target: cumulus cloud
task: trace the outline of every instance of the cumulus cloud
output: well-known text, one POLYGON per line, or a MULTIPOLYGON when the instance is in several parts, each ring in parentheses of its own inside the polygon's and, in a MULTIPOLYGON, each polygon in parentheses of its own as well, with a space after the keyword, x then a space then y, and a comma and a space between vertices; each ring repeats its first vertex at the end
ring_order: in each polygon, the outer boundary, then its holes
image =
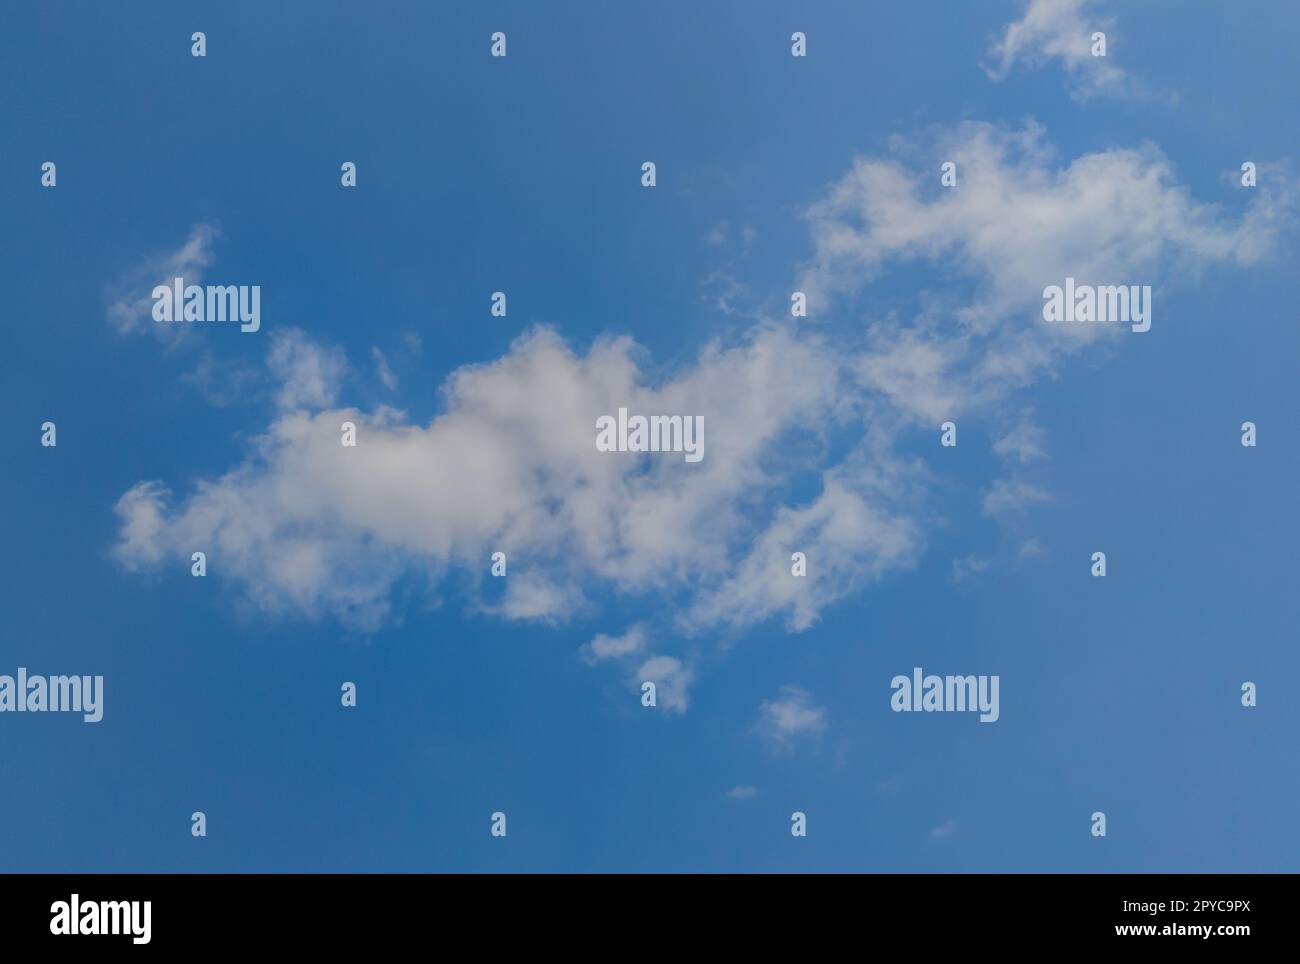
POLYGON ((177 502, 159 482, 139 485, 118 503, 125 534, 118 554, 128 566, 145 565, 201 544, 265 606, 372 621, 387 612, 387 592, 403 571, 414 570, 437 582, 453 567, 481 573, 495 548, 531 561, 527 570, 512 571, 502 614, 517 619, 560 617, 582 603, 593 576, 628 594, 685 589, 695 604, 687 623, 747 622, 782 611, 802 627, 816 608, 899 559, 912 533, 871 479, 841 479, 835 467, 828 469, 823 494, 786 512, 777 500, 797 464, 781 455, 781 440, 792 433, 815 434, 835 418, 837 367, 833 355, 818 339, 765 325, 731 348, 710 347, 693 367, 658 385, 650 384, 637 363, 638 348, 627 338, 601 339, 584 355, 577 354, 553 331, 539 328, 521 337, 503 358, 454 372, 446 388, 446 410, 427 424, 413 424, 402 412, 332 407, 343 362, 292 331, 273 343, 269 362, 282 382, 278 417, 254 444, 246 461, 177 502), (703 414, 707 457, 695 465, 672 457, 597 452, 594 443, 596 418, 623 407, 635 412, 703 414), (770 578, 766 563, 786 533, 819 560, 824 577, 808 595, 759 600, 735 571, 770 578), (356 448, 340 446, 341 422, 358 425, 356 448), (751 519, 766 512, 774 529, 766 539, 751 519))
POLYGON ((645 682, 653 682, 656 687, 656 702, 659 707, 681 713, 685 712, 689 705, 689 690, 694 681, 694 669, 675 656, 659 655, 646 660, 635 672, 632 681, 638 688, 645 682))
POLYGON ((591 665, 605 660, 632 655, 642 650, 646 641, 646 630, 644 624, 638 624, 631 627, 620 636, 610 636, 602 633, 597 635, 583 647, 580 654, 584 660, 591 665))
POLYGON ((992 80, 1003 80, 1019 62, 1035 68, 1050 62, 1060 63, 1070 80, 1072 96, 1081 101, 1099 95, 1116 95, 1136 91, 1126 73, 1111 61, 1109 46, 1114 38, 1114 21, 1094 14, 1092 0, 1029 0, 1022 18, 1007 25, 989 51, 993 63, 984 67, 992 80), (1107 56, 1092 55, 1092 35, 1099 30, 1107 35, 1107 56))
POLYGON ((998 318, 1031 304, 1041 305, 1042 288, 1070 276, 1085 282, 1223 262, 1251 265, 1268 255, 1276 239, 1279 216, 1290 211, 1290 198, 1258 193, 1244 215, 1235 219, 1211 205, 1199 203, 1177 182, 1171 162, 1153 144, 1089 153, 1062 164, 1039 124, 1009 130, 980 122, 965 122, 953 130, 891 140, 892 158, 861 159, 809 213, 818 255, 807 276, 808 286, 819 292, 858 287, 892 264, 941 261, 957 277, 977 281, 976 301, 961 313, 975 327, 980 316, 998 318), (937 156, 958 164, 959 187, 942 189, 932 170, 937 156))
POLYGON ((1293 224, 1294 196, 1284 185, 1268 194, 1256 194, 1238 216, 1197 201, 1177 181, 1171 162, 1153 145, 1105 150, 1061 162, 1036 123, 1012 130, 969 121, 952 130, 892 140, 890 157, 860 159, 808 213, 817 251, 800 278, 818 315, 835 316, 834 308, 889 269, 909 265, 933 266, 938 275, 910 324, 889 317, 868 324, 868 349, 855 357, 854 370, 863 386, 884 396, 895 408, 926 424, 988 407, 1053 371, 1062 357, 1098 342, 1120 337, 1119 326, 1048 324, 1041 318, 1042 290, 1069 277, 1091 284, 1160 284, 1189 278, 1209 264, 1252 265, 1274 252, 1283 228, 1293 224), (958 165, 958 188, 940 188, 934 158, 951 159, 958 165))
POLYGON ((677 657, 663 654, 643 656, 648 638, 647 627, 640 623, 628 628, 622 635, 614 636, 601 633, 579 649, 579 657, 590 666, 610 661, 618 661, 628 668, 628 684, 639 692, 646 682, 654 682, 656 689, 656 706, 680 713, 685 712, 689 705, 689 691, 694 679, 694 668, 677 657))
POLYGON ((279 386, 275 402, 281 410, 320 409, 334 404, 340 388, 340 384, 347 371, 347 363, 341 351, 323 347, 311 341, 299 329, 280 329, 273 335, 268 364, 279 386))
POLYGON ((152 323, 153 300, 151 293, 157 285, 170 283, 175 277, 183 277, 187 284, 200 284, 204 271, 214 260, 212 245, 219 233, 213 225, 199 224, 194 226, 185 242, 177 249, 150 257, 111 287, 108 297, 107 320, 120 334, 138 333, 150 329, 163 333, 184 331, 188 326, 160 325, 152 323))
POLYGON ((790 749, 800 739, 818 735, 826 729, 827 723, 825 710, 813 705, 810 694, 796 686, 786 686, 781 689, 779 699, 762 701, 757 729, 760 734, 773 748, 783 750, 790 749))
MULTIPOLYGON (((270 338, 267 366, 278 388, 268 423, 236 465, 177 494, 162 480, 142 480, 119 499, 118 559, 130 569, 151 569, 205 550, 211 566, 265 611, 377 627, 389 619, 396 583, 436 589, 451 578, 473 606, 494 550, 512 559, 503 598, 477 607, 505 619, 560 623, 602 598, 652 608, 686 636, 780 618, 794 632, 812 627, 826 607, 915 562, 924 547, 932 469, 917 456, 901 454, 900 435, 946 418, 1004 417, 1012 393, 1055 371, 1059 358, 1118 333, 1103 326, 1053 326, 1041 320, 1041 289, 1068 276, 1107 283, 1181 281, 1209 263, 1251 264, 1267 255, 1290 216, 1289 200, 1261 186, 1237 216, 1193 200, 1155 147, 1111 150, 1059 162, 1039 129, 966 124, 953 131, 894 141, 891 157, 861 159, 809 212, 815 251, 801 278, 830 321, 763 320, 668 371, 655 366, 631 338, 607 336, 577 347, 546 327, 526 331, 501 356, 450 374, 437 415, 419 420, 386 405, 363 411, 342 400, 349 365, 342 354, 290 329, 270 338), (693 464, 671 454, 600 453, 594 446, 596 419, 624 407, 632 413, 703 415, 705 459, 693 464), (866 311, 855 298, 870 279, 901 264, 932 268, 930 287, 915 313, 866 311), (960 187, 943 191, 933 173, 935 156, 957 160, 960 187), (357 425, 357 447, 339 445, 344 420, 357 425), (794 551, 806 553, 808 576, 790 575, 794 551)), ((660 704, 684 710, 695 666, 678 656, 646 652, 635 627, 622 637, 595 637, 583 657, 616 660, 621 672, 660 684, 660 704)), ((985 492, 984 509, 995 516, 1042 500, 1047 494, 1026 482, 999 479, 985 492)), ((1022 462, 1037 457, 1041 442, 1026 421, 994 442, 999 454, 1022 462)), ((205 263, 208 242, 200 233, 170 263, 205 263)), ((796 697, 772 704, 799 708, 796 697)))
POLYGON ((786 612, 791 630, 809 629, 824 606, 877 579, 890 569, 910 563, 921 541, 915 520, 889 510, 890 478, 873 475, 860 465, 861 475, 848 466, 825 472, 822 492, 808 505, 779 508, 776 517, 717 590, 703 595, 689 612, 694 619, 709 625, 725 622, 742 625, 761 621, 774 613, 786 612), (802 578, 791 577, 792 549, 805 549, 811 574, 802 578))

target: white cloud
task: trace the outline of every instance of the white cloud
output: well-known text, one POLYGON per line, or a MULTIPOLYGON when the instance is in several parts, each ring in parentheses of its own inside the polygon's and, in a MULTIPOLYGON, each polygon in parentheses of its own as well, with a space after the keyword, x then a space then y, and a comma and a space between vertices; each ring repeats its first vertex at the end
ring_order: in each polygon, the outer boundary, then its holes
POLYGON ((644 624, 638 624, 631 627, 621 636, 611 636, 601 633, 596 636, 579 651, 583 659, 591 665, 605 660, 629 656, 643 650, 646 640, 646 630, 644 624))
POLYGON ((139 483, 120 498, 115 507, 120 521, 116 551, 119 557, 133 570, 158 565, 170 548, 171 540, 164 508, 169 493, 162 482, 154 481, 139 483))
POLYGON ((282 381, 278 415, 242 464, 175 504, 161 484, 139 486, 118 504, 125 532, 140 532, 136 518, 163 520, 120 546, 122 561, 134 567, 204 546, 258 603, 271 609, 369 620, 386 611, 390 586, 403 571, 416 570, 434 583, 454 567, 481 574, 495 549, 530 560, 529 570, 510 573, 502 614, 508 618, 563 618, 582 602, 594 578, 630 594, 667 593, 685 602, 687 628, 749 621, 784 611, 798 628, 809 625, 819 607, 903 559, 915 534, 905 517, 887 503, 889 483, 879 469, 859 479, 832 465, 820 493, 805 505, 783 506, 779 494, 799 462, 782 457, 782 442, 791 434, 814 435, 835 417, 837 361, 819 340, 765 325, 731 348, 709 347, 695 366, 658 385, 647 385, 630 339, 601 339, 585 356, 574 354, 554 332, 540 328, 521 337, 508 354, 489 364, 459 369, 446 385, 446 411, 426 425, 411 424, 400 411, 331 408, 344 363, 295 332, 284 333, 272 346, 271 365, 282 381), (595 448, 595 419, 622 406, 634 411, 704 415, 706 456, 698 465, 676 458, 600 453, 595 448), (738 572, 770 580, 764 546, 788 562, 786 534, 814 559, 821 577, 807 594, 760 599, 738 572), (356 448, 340 446, 340 424, 347 419, 359 426, 356 448))
POLYGON ((891 141, 892 157, 862 159, 808 212, 817 251, 800 278, 818 316, 834 316, 836 299, 845 300, 890 267, 917 263, 933 265, 941 274, 910 325, 891 318, 869 324, 867 349, 855 358, 855 373, 865 388, 882 394, 897 409, 926 425, 988 407, 1055 370, 1059 358, 1090 345, 1120 337, 1119 326, 1049 324, 1041 320, 1042 289, 1072 276, 1082 283, 1151 284, 1157 288, 1156 327, 1165 323, 1157 309, 1162 282, 1192 278, 1204 266, 1217 263, 1251 265, 1272 254, 1284 225, 1292 223, 1293 195, 1283 182, 1272 194, 1255 194, 1239 216, 1196 201, 1177 181, 1171 163, 1153 146, 1107 150, 1060 162, 1035 123, 1015 131, 969 121, 950 131, 891 141), (958 166, 958 188, 939 187, 934 158, 952 159, 958 166))
POLYGON ((662 654, 643 657, 648 635, 645 624, 635 624, 618 637, 601 633, 579 649, 579 656, 583 661, 592 666, 609 661, 618 661, 628 668, 628 682, 639 694, 645 682, 654 682, 656 689, 656 705, 680 713, 685 712, 689 705, 689 691, 694 679, 694 669, 677 657, 662 654))
POLYGON ((758 795, 758 791, 756 787, 749 785, 737 785, 726 793, 727 799, 738 800, 750 799, 758 795))
POLYGON ((780 698, 773 700, 763 700, 760 706, 760 717, 757 728, 759 733, 776 749, 790 749, 799 739, 819 735, 826 729, 827 723, 825 710, 812 704, 810 694, 798 687, 786 686, 781 689, 780 698))
POLYGON ((1026 413, 1012 428, 995 440, 993 447, 994 452, 1000 456, 1013 459, 1023 464, 1044 457, 1046 433, 1043 428, 1033 423, 1026 413))
POLYGON ((384 353, 377 347, 372 347, 372 355, 375 365, 376 375, 389 391, 397 391, 399 382, 398 378, 392 370, 384 353))
POLYGON ((213 263, 212 245, 218 234, 216 228, 207 224, 199 224, 193 227, 186 241, 176 250, 148 258, 134 270, 114 284, 110 290, 107 320, 121 334, 137 333, 149 329, 164 333, 185 331, 188 326, 157 324, 152 321, 152 289, 161 284, 167 284, 177 277, 183 277, 188 285, 201 283, 205 269, 213 263))
POLYGON ((1021 480, 1008 480, 998 479, 983 496, 983 510, 987 515, 995 516, 1022 511, 1033 505, 1046 503, 1051 501, 1050 495, 1039 487, 1021 480))
POLYGON ((1081 280, 1147 276, 1164 267, 1224 262, 1251 264, 1268 255, 1276 236, 1279 197, 1258 195, 1243 217, 1234 221, 1213 206, 1198 203, 1176 181, 1171 163, 1153 146, 1106 150, 1059 164, 1041 126, 1031 123, 1018 131, 967 121, 952 131, 916 139, 894 138, 894 159, 859 159, 826 199, 809 209, 818 252, 807 286, 819 291, 857 287, 891 264, 933 260, 978 283, 978 301, 963 314, 977 330, 979 317, 1041 304, 1043 287, 1072 275, 1081 280), (956 161, 961 181, 956 189, 941 189, 931 171, 934 156, 956 161))
POLYGON ((638 688, 646 681, 655 683, 657 705, 666 709, 681 713, 685 712, 689 705, 689 690, 694 680, 694 670, 675 656, 660 655, 651 657, 642 664, 633 676, 632 681, 638 688))
POLYGON ((1115 95, 1134 91, 1129 78, 1112 60, 1110 48, 1115 38, 1114 20, 1092 14, 1092 0, 1028 0, 1022 19, 1006 25, 999 40, 992 45, 989 54, 996 62, 985 70, 993 80, 1002 80, 1019 63, 1037 67, 1052 61, 1058 62, 1070 78, 1072 95, 1081 101, 1102 94, 1115 95), (1093 56, 1091 35, 1098 31, 1106 33, 1107 45, 1106 56, 1093 56))
POLYGON ((577 586, 559 582, 537 572, 514 573, 508 580, 504 602, 499 608, 487 610, 510 620, 538 621, 550 625, 557 625, 583 605, 583 598, 577 586))
POLYGON ((347 362, 340 350, 325 348, 311 341, 299 329, 279 329, 273 334, 268 364, 280 387, 276 397, 277 406, 284 411, 303 409, 310 410, 325 408, 334 404, 337 398, 341 382, 347 371, 347 362))
MULTIPOLYGON (((1260 187, 1236 217, 1193 200, 1155 148, 1105 151, 1058 164, 1037 126, 1011 131, 969 123, 950 133, 894 142, 894 157, 859 160, 810 213, 816 252, 800 285, 827 307, 828 323, 762 322, 671 370, 656 368, 630 338, 607 336, 580 350, 546 327, 525 332, 499 358, 455 370, 444 383, 442 411, 420 422, 393 408, 357 409, 339 400, 347 359, 290 328, 271 337, 267 363, 278 384, 275 411, 240 463, 176 496, 160 481, 142 481, 120 498, 118 556, 132 570, 185 561, 196 548, 254 604, 272 613, 343 620, 370 629, 391 618, 390 601, 399 578, 427 584, 430 597, 453 572, 474 606, 504 618, 560 623, 608 596, 663 612, 663 621, 688 636, 780 617, 794 632, 812 627, 827 606, 916 561, 923 549, 931 468, 896 445, 904 432, 949 418, 1004 417, 1012 393, 1053 372, 1060 358, 1108 336, 1095 326, 1053 327, 1040 320, 1041 289, 1068 276, 1149 283, 1184 279, 1205 263, 1253 263, 1266 255, 1290 217, 1289 200, 1260 187), (621 407, 637 412, 704 416, 706 458, 696 465, 675 457, 602 453, 595 450, 595 419, 621 407), (870 279, 896 264, 933 266, 934 286, 912 318, 855 311, 854 296, 870 279), (493 551, 512 559, 503 600, 491 608, 475 598, 493 551), (934 157, 959 161, 959 189, 938 188, 934 157), (359 426, 356 448, 339 445, 343 420, 359 426), (790 575, 795 550, 807 554, 808 576, 790 575)), ((638 650, 617 656, 620 671, 662 676, 661 704, 684 710, 695 668, 681 657, 638 650)), ((1024 481, 997 480, 984 495, 984 510, 995 515, 1043 500, 1047 493, 1024 481)), ((1027 462, 1042 446, 1028 422, 994 442, 999 455, 1027 462)), ((203 261, 206 242, 199 235, 181 260, 203 261)))

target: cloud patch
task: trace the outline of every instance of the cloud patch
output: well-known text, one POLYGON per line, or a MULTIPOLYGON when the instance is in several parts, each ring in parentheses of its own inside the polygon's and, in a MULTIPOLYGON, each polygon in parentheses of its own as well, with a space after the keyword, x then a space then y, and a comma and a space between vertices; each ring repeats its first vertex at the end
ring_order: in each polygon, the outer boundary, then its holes
POLYGON ((205 270, 214 262, 213 244, 219 233, 214 226, 200 223, 194 226, 186 240, 179 248, 146 258, 140 265, 111 286, 108 297, 107 321, 120 335, 135 334, 151 329, 161 332, 184 331, 187 325, 157 325, 152 322, 153 297, 152 292, 157 285, 169 283, 176 277, 183 277, 188 284, 200 284, 205 270))
MULTIPOLYGON (((929 502, 937 469, 899 444, 919 430, 933 436, 940 420, 989 418, 1002 428, 994 452, 1018 465, 1043 457, 1042 436, 1017 392, 1051 375, 1070 354, 1132 335, 1094 326, 1054 326, 1041 320, 1041 290, 1066 278, 1179 284, 1210 264, 1251 265, 1270 255, 1295 219, 1285 185, 1256 188, 1237 214, 1195 200, 1156 147, 1117 148, 1061 161, 1040 128, 969 124, 892 141, 888 155, 859 159, 808 212, 815 252, 798 277, 818 309, 806 323, 781 315, 711 342, 686 362, 665 370, 628 336, 607 335, 577 347, 546 326, 523 332, 504 354, 450 373, 436 415, 416 419, 397 407, 357 408, 342 399, 350 368, 343 354, 289 328, 265 340, 274 405, 240 462, 178 494, 162 479, 144 479, 119 497, 116 556, 130 571, 185 566, 192 551, 205 550, 211 568, 264 612, 376 629, 390 621, 397 582, 505 619, 560 625, 611 601, 655 614, 655 625, 689 637, 731 631, 778 618, 795 632, 812 628, 826 608, 917 562, 936 510, 929 502), (709 442, 703 462, 595 450, 595 420, 624 406, 631 412, 703 415, 709 442), (928 271, 915 305, 863 305, 862 290, 875 278, 902 265, 928 271), (488 604, 482 591, 492 551, 512 559, 503 595, 488 604), (936 156, 958 162, 959 188, 942 190, 933 171, 936 156), (791 575, 791 554, 806 553, 807 577, 791 575), (339 444, 344 421, 357 425, 356 447, 339 444)), ((613 662, 636 683, 654 680, 668 709, 686 709, 696 664, 680 655, 648 652, 647 629, 635 626, 620 637, 596 636, 582 651, 588 661, 613 662)), ((764 704, 763 726, 776 744, 818 730, 825 716, 796 691, 764 704)), ((1009 515, 1050 498, 1040 487, 1015 477, 986 482, 982 509, 991 516, 1009 515)), ((211 235, 197 230, 166 265, 209 263, 211 235)), ((982 556, 973 555, 953 576, 973 575, 982 556)))
POLYGON ((1038 67, 1051 63, 1058 63, 1068 76, 1072 98, 1082 101, 1103 95, 1116 96, 1136 92, 1133 84, 1126 72, 1111 61, 1109 46, 1114 37, 1114 20, 1094 14, 1092 0, 1029 0, 1021 18, 1005 26, 988 53, 991 63, 983 68, 992 80, 1001 81, 1019 65, 1038 67), (1107 56, 1094 56, 1092 35, 1097 32, 1106 33, 1107 56))
POLYGON ((825 710, 814 705, 809 692, 794 686, 784 686, 778 698, 761 702, 757 730, 772 748, 783 751, 791 749, 799 741, 820 735, 827 728, 827 719, 825 710))

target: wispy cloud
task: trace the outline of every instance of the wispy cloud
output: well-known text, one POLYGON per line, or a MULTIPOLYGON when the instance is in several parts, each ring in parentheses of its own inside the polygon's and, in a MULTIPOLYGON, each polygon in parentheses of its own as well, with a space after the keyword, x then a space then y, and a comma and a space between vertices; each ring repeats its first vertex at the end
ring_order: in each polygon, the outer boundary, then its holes
POLYGON ((992 450, 1000 456, 1014 460, 1022 464, 1045 457, 1046 431, 1031 420, 1029 413, 1022 413, 1016 424, 995 440, 992 450))
POLYGON ((1273 255, 1283 232, 1294 228, 1295 194, 1285 181, 1253 196, 1238 216, 1197 201, 1178 183, 1170 161, 1153 145, 1105 150, 1061 163, 1038 124, 1011 130, 971 121, 951 130, 891 141, 892 158, 861 159, 809 213, 817 252, 800 277, 818 316, 825 315, 889 268, 913 263, 937 268, 920 309, 909 323, 890 318, 868 325, 868 349, 854 357, 854 368, 863 385, 884 395, 895 408, 923 424, 991 408, 1054 370, 1062 358, 1098 343, 1113 343, 1121 334, 1117 326, 1039 324, 1043 289, 1071 277, 1119 283, 1128 279, 1166 279, 1168 284, 1193 280, 1204 266, 1219 263, 1251 266, 1273 255), (959 187, 942 190, 932 172, 935 158, 951 159, 959 166, 959 187))
POLYGON ((810 694, 799 687, 785 685, 776 700, 762 700, 757 730, 773 749, 790 750, 799 740, 821 734, 826 729, 827 721, 825 710, 813 704, 810 694))
POLYGON ((631 627, 620 636, 611 636, 602 633, 598 634, 580 650, 580 656, 591 665, 610 659, 625 657, 639 652, 644 648, 646 640, 646 630, 644 624, 638 624, 631 627))
POLYGON ((384 386, 390 391, 398 390, 399 381, 397 376, 393 371, 384 353, 377 346, 372 348, 372 357, 374 361, 376 375, 384 386))
POLYGON ((717 224, 705 234, 704 239, 707 244, 714 246, 721 246, 727 242, 730 232, 730 227, 728 221, 724 220, 717 224))
POLYGON ((984 514, 995 516, 1022 511, 1034 505, 1050 502, 1051 498, 1047 492, 1039 487, 1025 481, 999 479, 994 482, 984 495, 982 503, 984 514))
POLYGON ((1054 62, 1060 65, 1069 78, 1072 96, 1081 101, 1100 95, 1119 95, 1136 91, 1126 72, 1111 61, 1109 47, 1115 36, 1114 20, 1094 14, 1092 0, 1029 0, 1020 19, 1007 25, 988 52, 993 63, 984 68, 992 80, 1002 80, 1019 64, 1035 67, 1054 62), (1094 56, 1092 35, 1098 31, 1107 34, 1107 56, 1094 56))
POLYGON ((991 561, 973 555, 960 559, 955 559, 952 563, 952 578, 954 582, 961 583, 972 577, 987 571, 992 565, 991 561))
POLYGON ((336 400, 348 368, 345 357, 340 350, 323 347, 307 338, 300 329, 280 329, 273 335, 268 364, 279 386, 275 404, 284 411, 321 409, 332 405, 336 400))
POLYGON ((658 706, 677 712, 684 712, 688 709, 690 688, 694 681, 694 670, 682 660, 674 656, 661 655, 652 657, 644 662, 633 675, 632 682, 639 687, 645 682, 654 682, 656 689, 658 706))
POLYGON ((950 819, 929 830, 929 838, 933 841, 940 841, 955 836, 959 829, 959 826, 956 820, 950 819))
POLYGON ((139 266, 109 287, 107 321, 121 334, 138 333, 147 330, 162 332, 177 332, 187 330, 185 326, 152 324, 153 290, 157 285, 170 283, 175 277, 183 277, 187 284, 200 284, 205 269, 215 261, 212 246, 219 233, 213 225, 199 224, 194 226, 185 242, 177 249, 146 258, 139 266))

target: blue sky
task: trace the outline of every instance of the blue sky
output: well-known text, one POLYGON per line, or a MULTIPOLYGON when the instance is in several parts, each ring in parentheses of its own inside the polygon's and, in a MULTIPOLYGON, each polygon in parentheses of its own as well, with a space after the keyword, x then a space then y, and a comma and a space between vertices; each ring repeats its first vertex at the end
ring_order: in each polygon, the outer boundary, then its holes
POLYGON ((103 674, 104 720, 87 725, 75 714, 0 714, 0 869, 36 871, 672 871, 1295 871, 1296 657, 1296 410, 1294 57, 1283 43, 1298 15, 1287 3, 1049 3, 1008 43, 1024 3, 969 4, 699 3, 656 10, 591 3, 183 4, 19 4, 6 9, 0 39, 8 335, 0 388, 9 426, 0 672, 103 674), (703 414, 708 450, 700 465, 574 448, 573 421, 623 404, 703 414), (204 283, 261 285, 263 326, 169 329, 131 311, 187 246, 204 283), (1069 276, 1154 287, 1152 330, 1053 329, 1041 320, 1041 287, 1069 276), (1001 717, 890 711, 890 679, 912 670, 1000 676, 1001 717), (1104 21, 1107 60, 1049 53, 1104 21), (661 705, 641 707, 638 683, 658 659, 661 705), (601 634, 639 648, 604 660, 583 649, 601 634), (336 445, 345 417, 361 425, 357 449, 336 445), (809 578, 792 584, 788 555, 808 552, 809 578), (790 318, 791 291, 810 293, 809 318, 790 318), (190 549, 208 551, 208 577, 189 576, 190 549), (958 187, 940 188, 938 166, 957 159, 958 187), (940 447, 939 423, 958 423, 958 446, 940 447), (510 557, 505 580, 487 574, 496 549, 510 557), (342 681, 358 683, 358 707, 340 707, 342 681), (1240 186, 1242 162, 1259 164, 1259 187, 1240 186), (508 57, 488 56, 495 30, 508 34, 508 57), (508 814, 507 838, 489 836, 492 812, 508 814), (357 188, 340 186, 341 162, 358 164, 357 188), (1108 554, 1107 578, 1088 575, 1095 550, 1108 554), (495 290, 509 295, 505 319, 488 314, 495 290), (43 421, 57 422, 58 446, 39 445, 43 421), (790 836, 794 810, 808 814, 808 837, 790 836), (808 57, 789 55, 794 30, 808 35, 808 57), (1258 424, 1258 446, 1240 445, 1242 421, 1258 424), (190 56, 192 31, 206 32, 207 57, 190 56), (1259 706, 1240 706, 1245 680, 1258 684, 1259 706), (194 810, 207 814, 208 837, 190 836, 194 810), (57 162, 57 187, 39 185, 45 160, 57 162), (1093 811, 1107 813, 1107 837, 1089 834, 1093 811), (645 160, 657 163, 657 187, 639 184, 645 160))

